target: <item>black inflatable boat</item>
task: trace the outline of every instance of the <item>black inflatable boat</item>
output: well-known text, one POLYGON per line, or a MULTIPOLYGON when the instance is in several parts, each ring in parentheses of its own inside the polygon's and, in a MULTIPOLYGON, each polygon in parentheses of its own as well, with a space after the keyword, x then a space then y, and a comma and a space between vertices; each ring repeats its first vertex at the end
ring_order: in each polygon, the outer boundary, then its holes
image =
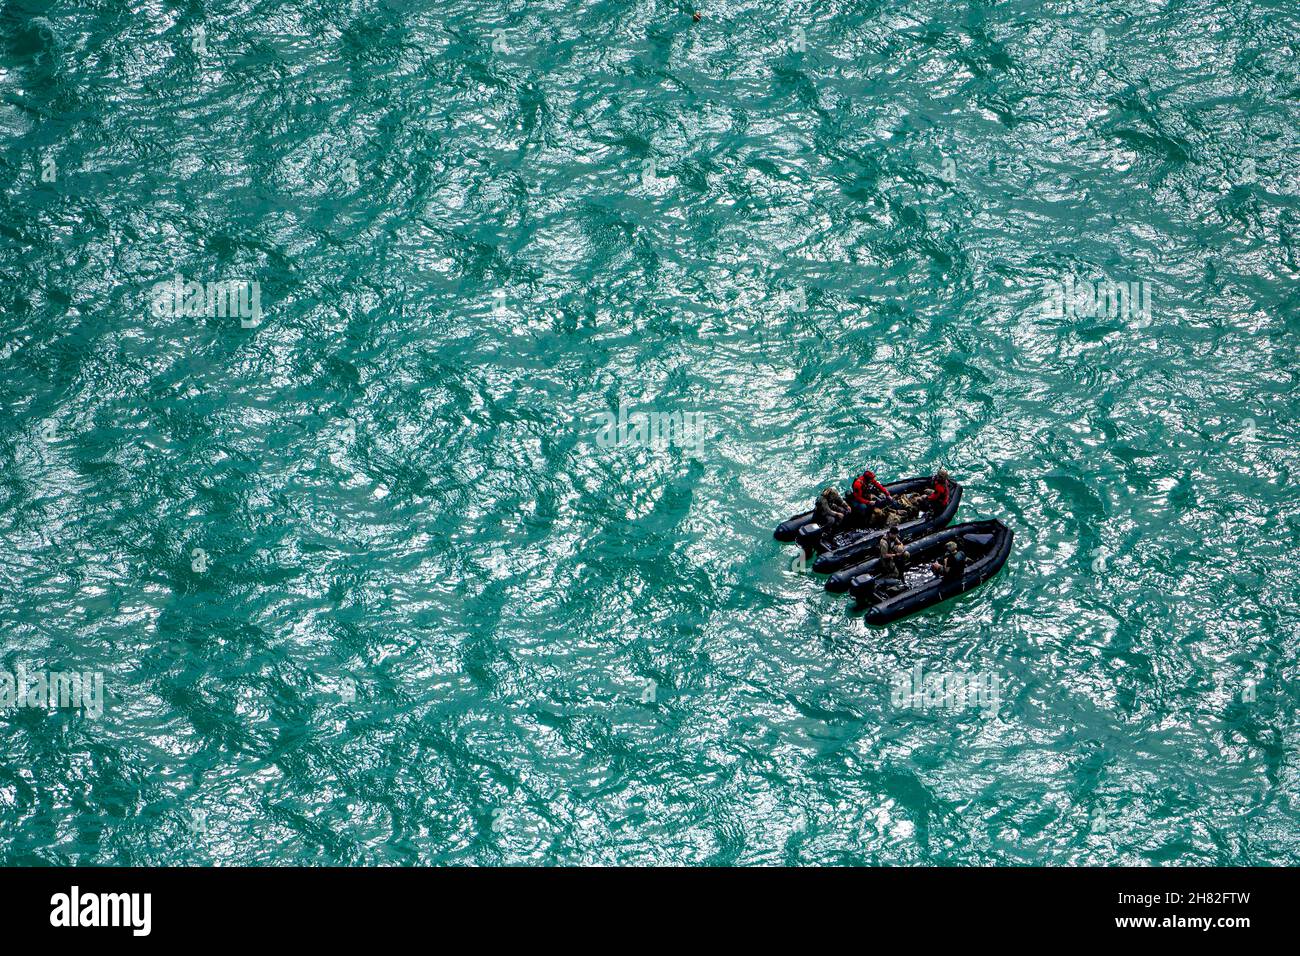
POLYGON ((906 547, 908 558, 903 586, 892 584, 878 576, 879 558, 866 562, 848 584, 848 588, 861 606, 867 606, 866 621, 871 624, 885 624, 974 588, 996 574, 1003 566, 1011 550, 1013 532, 996 519, 958 524, 910 543, 906 547), (967 558, 966 570, 960 577, 945 581, 934 574, 929 565, 943 555, 949 541, 956 541, 967 558))
MULTIPOLYGON (((786 542, 798 542, 807 554, 824 552, 814 565, 814 570, 820 573, 828 573, 851 562, 855 556, 864 555, 877 546, 884 529, 852 528, 827 536, 820 525, 813 520, 814 512, 810 510, 792 517, 778 525, 774 533, 775 540, 786 542)), ((950 481, 951 494, 948 505, 936 515, 923 514, 917 519, 900 524, 900 533, 906 541, 946 526, 953 518, 961 499, 962 489, 960 484, 950 481)), ((924 490, 931 486, 932 475, 907 479, 884 485, 894 497, 924 490)))
MULTIPOLYGON (((871 537, 851 546, 824 554, 815 561, 812 569, 824 573, 830 570, 830 576, 825 583, 825 589, 832 592, 844 592, 849 590, 852 580, 874 566, 879 556, 879 541, 884 531, 874 530, 871 537)), ((908 532, 905 525, 900 525, 900 535, 906 543, 934 534, 947 527, 952 516, 948 514, 948 520, 925 522, 929 527, 908 532)))

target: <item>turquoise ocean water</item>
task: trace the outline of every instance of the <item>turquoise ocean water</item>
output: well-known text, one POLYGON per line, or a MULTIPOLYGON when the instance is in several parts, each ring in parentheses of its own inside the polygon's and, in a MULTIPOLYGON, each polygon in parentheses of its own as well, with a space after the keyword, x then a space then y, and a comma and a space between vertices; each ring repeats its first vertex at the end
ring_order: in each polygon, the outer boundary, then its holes
POLYGON ((1283 864, 1300 860, 1297 337, 1300 332, 1300 14, 1293 2, 722 2, 612 2, 6 2, 0 27, 0 672, 101 674, 103 713, 17 704, 0 712, 0 860, 6 863, 193 864, 1283 864), (1002 517, 1017 546, 1000 576, 957 601, 875 630, 770 538, 773 525, 864 465, 896 478, 943 465, 967 486, 961 517, 1002 517), (177 313, 155 289, 171 281, 256 284, 257 316, 177 313), (665 443, 602 442, 601 417, 620 405, 692 425, 665 443), (918 668, 930 687, 945 674, 998 688, 994 707, 896 691, 918 668), (1098 283, 1122 283, 1137 299, 1090 298, 1098 283))

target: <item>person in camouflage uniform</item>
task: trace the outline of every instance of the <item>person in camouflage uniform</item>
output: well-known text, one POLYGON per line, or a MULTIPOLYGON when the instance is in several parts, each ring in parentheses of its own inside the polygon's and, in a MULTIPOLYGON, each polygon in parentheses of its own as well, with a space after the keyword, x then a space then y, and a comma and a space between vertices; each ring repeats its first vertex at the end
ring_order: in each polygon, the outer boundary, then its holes
POLYGON ((829 531, 844 520, 850 513, 849 505, 836 489, 828 487, 823 489, 814 506, 814 519, 825 531, 829 531))

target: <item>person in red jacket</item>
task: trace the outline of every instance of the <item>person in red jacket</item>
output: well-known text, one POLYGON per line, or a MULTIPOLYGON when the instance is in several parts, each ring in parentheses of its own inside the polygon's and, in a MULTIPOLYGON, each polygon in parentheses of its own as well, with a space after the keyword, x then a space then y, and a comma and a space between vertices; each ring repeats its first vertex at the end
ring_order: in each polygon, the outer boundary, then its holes
POLYGON ((875 524, 885 508, 893 505, 893 495, 879 482, 872 470, 866 469, 853 482, 849 503, 854 516, 860 523, 869 525, 875 524))
POLYGON ((943 510, 949 503, 952 491, 949 475, 945 469, 941 468, 936 471, 933 481, 933 490, 922 500, 922 507, 931 514, 935 514, 943 510))

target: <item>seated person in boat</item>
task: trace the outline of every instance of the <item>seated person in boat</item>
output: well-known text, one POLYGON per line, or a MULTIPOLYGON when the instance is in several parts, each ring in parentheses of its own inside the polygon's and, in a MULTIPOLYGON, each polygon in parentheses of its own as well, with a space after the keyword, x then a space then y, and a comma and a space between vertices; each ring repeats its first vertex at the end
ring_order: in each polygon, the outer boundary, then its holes
POLYGON ((814 520, 826 531, 831 530, 849 516, 850 509, 848 504, 836 489, 828 487, 823 489, 814 506, 814 520))
POLYGON ((952 492, 949 474, 945 469, 941 468, 936 471, 933 479, 932 490, 920 501, 919 505, 932 515, 939 513, 948 505, 952 492))
POLYGON ((904 580, 903 572, 907 559, 906 549, 898 530, 898 520, 896 516, 890 516, 887 530, 880 540, 880 567, 882 576, 904 580))
POLYGON ((931 563, 930 570, 944 582, 960 579, 964 574, 966 568, 967 560, 965 553, 960 550, 956 541, 948 541, 944 556, 938 561, 931 563))
POLYGON ((859 524, 877 527, 884 517, 886 508, 894 504, 893 496, 878 480, 872 470, 866 469, 854 480, 849 503, 854 517, 859 524))

